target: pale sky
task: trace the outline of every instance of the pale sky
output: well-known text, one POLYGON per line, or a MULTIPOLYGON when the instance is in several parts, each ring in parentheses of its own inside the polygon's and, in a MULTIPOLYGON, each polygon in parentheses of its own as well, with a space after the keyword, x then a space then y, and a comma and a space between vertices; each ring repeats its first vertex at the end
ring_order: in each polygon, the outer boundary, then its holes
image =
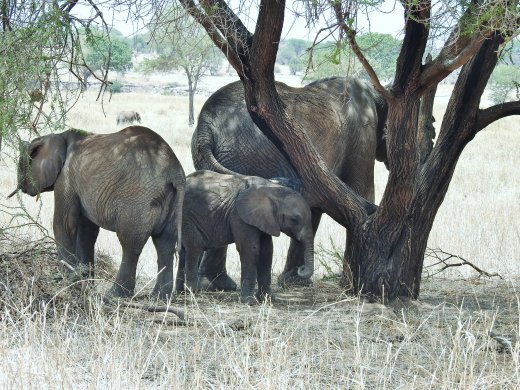
MULTIPOLYGON (((380 8, 379 12, 372 12, 367 19, 367 15, 359 15, 357 30, 360 32, 366 32, 371 31, 391 34, 397 37, 400 33, 404 24, 403 12, 400 3, 393 0, 386 0, 380 8)), ((294 3, 288 2, 285 18, 284 29, 282 35, 282 39, 293 38, 298 38, 308 40, 313 40, 317 32, 316 28, 312 29, 306 28, 305 16, 295 17, 291 9, 302 3, 294 3)), ((140 23, 126 20, 128 16, 128 12, 116 12, 106 9, 102 12, 107 22, 112 22, 115 28, 121 32, 126 36, 130 36, 136 33, 141 33, 145 31, 142 20, 140 23)), ((252 32, 257 15, 256 9, 252 5, 249 19, 242 17, 243 21, 252 32)), ((81 6, 78 6, 76 12, 82 14, 81 6)), ((295 9, 296 13, 302 9, 295 9)))

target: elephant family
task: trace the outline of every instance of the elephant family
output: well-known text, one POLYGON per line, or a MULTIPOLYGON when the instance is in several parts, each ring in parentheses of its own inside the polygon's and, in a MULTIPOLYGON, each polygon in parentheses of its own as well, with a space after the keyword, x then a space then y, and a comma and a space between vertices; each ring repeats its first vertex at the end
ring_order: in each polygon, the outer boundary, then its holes
POLYGON ((122 111, 118 113, 116 120, 118 125, 128 123, 126 124, 130 124, 134 122, 141 123, 141 117, 139 113, 135 111, 122 111))
MULTIPOLYGON (((277 90, 283 100, 288 117, 300 122, 314 146, 329 168, 342 180, 353 189, 370 201, 374 202, 374 169, 375 159, 386 162, 385 126, 388 108, 386 101, 373 90, 372 86, 356 78, 333 77, 316 81, 301 88, 293 88, 279 82, 275 83, 277 90)), ((298 178, 297 173, 277 148, 255 125, 246 108, 242 83, 238 81, 223 87, 208 98, 201 110, 192 139, 192 157, 196 169, 205 169, 223 173, 237 173, 267 178, 278 177, 298 178)), ((211 289, 232 289, 235 284, 227 275, 225 267, 226 248, 206 252, 198 273, 212 282, 211 289)), ((303 247, 292 239, 284 270, 279 280, 280 284, 299 283, 309 283, 297 275, 297 269, 303 262, 303 247)), ((317 204, 311 204, 314 232, 318 227, 322 212, 317 204)), ((304 194, 311 195, 320 188, 305 188, 304 194)), ((348 234, 345 256, 348 250, 348 234)))
POLYGON ((224 247, 234 242, 240 255, 241 265, 241 301, 251 305, 271 294, 271 270, 273 250, 272 236, 279 236, 281 231, 301 243, 304 249, 304 264, 298 268, 297 273, 303 278, 310 278, 314 271, 314 254, 313 249, 314 233, 312 228, 310 207, 301 194, 289 188, 259 177, 221 174, 210 171, 197 171, 187 176, 186 183, 186 194, 183 207, 182 238, 182 246, 176 282, 176 290, 184 290, 184 282, 190 288, 195 290, 205 288, 205 282, 198 279, 198 266, 204 250, 224 247), (256 281, 259 289, 254 293, 256 281))
POLYGON ((181 235, 182 215, 182 206, 185 190, 185 175, 182 167, 171 148, 158 134, 147 128, 139 126, 132 126, 112 134, 101 134, 97 135, 74 129, 37 138, 23 147, 18 166, 18 186, 11 196, 19 189, 31 196, 47 191, 54 191, 55 204, 53 226, 59 258, 83 269, 94 269, 94 247, 100 228, 116 232, 123 249, 121 266, 108 294, 119 297, 132 295, 134 291, 138 258, 150 235, 157 251, 158 275, 153 293, 165 298, 173 291, 173 258, 177 242, 181 235))

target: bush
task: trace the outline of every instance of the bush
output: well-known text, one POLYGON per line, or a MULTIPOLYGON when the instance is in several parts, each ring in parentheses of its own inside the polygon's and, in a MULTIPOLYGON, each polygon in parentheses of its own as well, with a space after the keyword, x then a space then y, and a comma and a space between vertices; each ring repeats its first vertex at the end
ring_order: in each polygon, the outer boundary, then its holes
POLYGON ((123 88, 123 84, 120 81, 116 80, 109 83, 109 92, 112 93, 121 93, 123 88))

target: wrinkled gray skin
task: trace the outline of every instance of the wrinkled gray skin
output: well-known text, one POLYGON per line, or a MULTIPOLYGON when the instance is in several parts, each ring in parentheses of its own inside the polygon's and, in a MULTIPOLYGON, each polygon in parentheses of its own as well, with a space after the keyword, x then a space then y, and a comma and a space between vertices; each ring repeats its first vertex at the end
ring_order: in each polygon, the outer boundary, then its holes
POLYGON ((139 113, 135 111, 122 111, 118 113, 116 120, 118 125, 123 124, 130 124, 134 122, 141 123, 141 117, 139 113))
MULTIPOLYGON (((374 164, 376 159, 386 163, 386 147, 384 137, 384 130, 387 114, 387 104, 368 84, 360 80, 336 77, 317 81, 302 88, 293 88, 277 82, 277 89, 283 100, 290 120, 300 121, 318 152, 332 171, 349 186, 370 201, 374 202, 374 164)), ((192 138, 192 155, 195 169, 205 169, 223 173, 237 173, 268 178, 276 177, 297 178, 297 174, 276 147, 254 124, 246 108, 242 83, 238 81, 225 86, 213 94, 205 103, 199 116, 197 127, 192 138)), ((199 271, 209 289, 221 290, 231 290, 237 286, 227 275, 225 267, 226 248, 206 252, 199 271)), ((300 243, 292 239, 285 268, 279 280, 280 284, 309 284, 309 280, 299 277, 296 270, 303 262, 303 249, 300 243)), ((314 232, 318 227, 322 212, 317 204, 311 204, 314 232)), ((320 188, 305 188, 304 195, 311 195, 320 188)), ((349 248, 347 235, 346 255, 349 248)), ((312 196, 306 199, 311 202, 312 196)))
POLYGON ((113 134, 96 135, 76 130, 43 136, 32 141, 21 155, 18 170, 18 189, 31 196, 47 191, 54 191, 55 205, 53 225, 59 258, 83 269, 94 269, 94 247, 100 227, 116 232, 123 249, 122 262, 114 283, 108 294, 119 297, 132 295, 135 287, 136 270, 138 259, 147 240, 151 236, 158 255, 157 260, 159 273, 153 293, 163 297, 171 295, 173 287, 173 258, 177 241, 181 234, 182 206, 185 189, 185 175, 182 167, 171 148, 158 134, 147 128, 133 125, 113 134))
POLYGON ((262 178, 249 176, 225 175, 209 171, 198 171, 187 176, 183 210, 182 237, 182 248, 176 283, 176 290, 184 290, 184 280, 190 289, 195 290, 206 287, 198 282, 198 266, 204 250, 224 247, 234 242, 240 255, 241 263, 241 301, 250 304, 258 302, 271 294, 272 236, 280 236, 280 231, 300 242, 304 250, 305 263, 298 268, 297 273, 303 278, 309 279, 314 272, 313 233, 310 208, 302 195, 286 187, 275 184, 262 178), (258 291, 254 291, 258 281, 258 291))

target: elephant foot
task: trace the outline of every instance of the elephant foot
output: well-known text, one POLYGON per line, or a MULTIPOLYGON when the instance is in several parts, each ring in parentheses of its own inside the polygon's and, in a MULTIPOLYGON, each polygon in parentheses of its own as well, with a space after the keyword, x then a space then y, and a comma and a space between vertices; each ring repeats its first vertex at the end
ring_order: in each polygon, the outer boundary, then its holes
POLYGON ((114 283, 112 287, 106 292, 105 297, 110 299, 111 298, 124 298, 131 297, 135 294, 134 293, 133 289, 128 289, 118 284, 114 283))
POLYGON ((259 302, 272 302, 274 299, 274 297, 271 291, 265 292, 263 292, 257 291, 255 295, 256 301, 259 302))
POLYGON ((261 302, 254 296, 241 296, 240 298, 240 302, 248 305, 251 306, 259 304, 261 302))
POLYGON ((198 284, 199 289, 209 291, 236 291, 237 285, 226 273, 222 273, 217 275, 199 275, 198 284))
POLYGON ((175 281, 175 289, 176 293, 181 293, 185 291, 185 283, 184 279, 178 279, 178 277, 175 281))
POLYGON ((156 285, 153 290, 150 296, 155 298, 156 297, 162 300, 166 300, 170 298, 172 295, 172 289, 171 287, 169 288, 165 286, 158 286, 156 285))
POLYGON ((299 276, 297 268, 296 268, 283 272, 278 278, 278 285, 283 288, 296 287, 307 287, 312 285, 312 280, 309 278, 303 278, 299 276))

